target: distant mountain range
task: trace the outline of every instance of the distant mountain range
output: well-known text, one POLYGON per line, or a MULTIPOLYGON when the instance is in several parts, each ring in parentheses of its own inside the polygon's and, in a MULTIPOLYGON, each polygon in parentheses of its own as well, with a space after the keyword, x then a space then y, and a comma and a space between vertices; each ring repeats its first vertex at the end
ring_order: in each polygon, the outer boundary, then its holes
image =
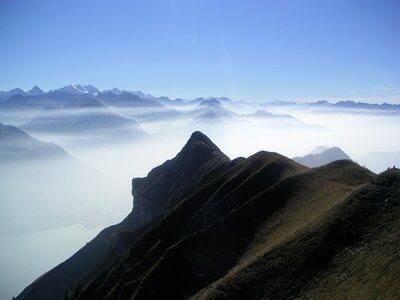
POLYGON ((226 100, 222 102, 216 98, 207 98, 209 99, 204 99, 193 109, 191 113, 195 116, 194 120, 198 122, 213 122, 234 119, 234 118, 241 119, 241 118, 263 120, 278 120, 288 122, 296 122, 301 123, 299 120, 292 116, 287 114, 278 114, 259 109, 254 112, 255 113, 243 114, 237 113, 226 107, 223 103, 230 103, 231 101, 226 100))
MULTIPOLYGON (((208 100, 212 101, 216 100, 222 103, 229 103, 236 102, 226 97, 215 97, 187 99, 171 99, 165 96, 157 97, 139 90, 137 91, 130 91, 117 88, 109 89, 101 91, 92 85, 72 84, 60 88, 48 91, 47 93, 42 90, 37 86, 28 91, 25 91, 19 88, 16 88, 9 91, 0 91, 0 102, 4 102, 11 97, 16 95, 27 96, 41 96, 45 95, 52 96, 62 93, 77 95, 87 95, 93 97, 101 95, 105 95, 104 98, 112 98, 110 94, 119 96, 120 95, 125 94, 125 96, 117 99, 114 103, 124 103, 125 106, 130 103, 130 99, 121 101, 122 98, 129 98, 127 94, 135 96, 143 100, 148 100, 154 103, 158 103, 169 106, 178 106, 190 104, 197 104, 208 100)), ((298 102, 282 101, 274 100, 276 101, 263 102, 262 104, 267 107, 299 106, 313 108, 329 108, 339 110, 353 109, 364 110, 391 111, 400 111, 400 104, 355 102, 350 100, 334 102, 330 102, 326 100, 322 100, 313 102, 298 102)), ((0 105, 0 108, 7 108, 9 105, 0 105)), ((135 101, 139 100, 136 98, 131 98, 135 101)))
POLYGON ((390 111, 400 111, 400 104, 396 104, 382 103, 381 104, 375 103, 357 102, 349 100, 345 101, 331 102, 324 100, 313 102, 296 102, 280 101, 264 102, 263 105, 269 107, 298 106, 307 108, 318 108, 322 109, 327 108, 338 110, 354 109, 359 110, 367 110, 390 111))
POLYGON ((293 160, 303 165, 311 168, 318 167, 325 165, 338 160, 352 160, 343 150, 338 147, 331 147, 331 148, 324 146, 319 146, 314 149, 309 154, 302 157, 294 157, 293 160))
POLYGON ((74 94, 81 94, 96 95, 101 92, 98 89, 91 85, 83 85, 77 84, 79 85, 71 85, 65 86, 59 89, 51 91, 54 92, 64 92, 74 94))
POLYGON ((166 97, 157 97, 137 91, 133 92, 122 90, 115 88, 110 90, 102 91, 91 85, 78 85, 70 85, 44 93, 37 86, 28 92, 17 89, 1 94, 10 96, 0 102, 0 112, 10 113, 29 116, 21 127, 31 133, 44 133, 83 134, 96 131, 103 135, 103 140, 107 142, 108 137, 112 137, 116 140, 125 140, 129 141, 146 135, 137 122, 151 122, 165 120, 192 120, 194 126, 216 124, 223 122, 235 122, 245 119, 253 118, 259 120, 278 120, 282 123, 300 124, 307 125, 290 115, 273 113, 260 109, 252 113, 240 113, 240 108, 236 111, 230 108, 235 107, 235 102, 225 97, 202 97, 189 100, 179 99, 170 99, 166 97))
POLYGON ((10 97, 15 95, 30 96, 37 96, 45 94, 46 93, 37 86, 34 86, 31 90, 27 91, 25 91, 19 88, 17 88, 7 91, 0 91, 0 100, 2 99, 6 99, 10 97))
POLYGON ((310 169, 280 154, 262 151, 247 158, 230 159, 201 132, 194 132, 176 157, 155 168, 144 178, 135 178, 132 182, 134 206, 130 215, 119 224, 107 228, 70 258, 37 279, 18 296, 17 300, 84 299, 310 299, 392 299, 397 297, 400 265, 400 170, 392 169, 377 175, 349 160, 340 160, 318 168, 310 169))

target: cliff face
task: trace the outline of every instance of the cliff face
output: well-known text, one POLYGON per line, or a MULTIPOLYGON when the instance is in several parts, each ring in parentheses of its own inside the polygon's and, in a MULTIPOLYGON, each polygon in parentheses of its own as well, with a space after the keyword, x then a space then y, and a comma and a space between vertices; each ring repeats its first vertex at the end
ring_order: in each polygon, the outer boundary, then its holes
POLYGON ((229 159, 203 134, 195 132, 177 156, 151 171, 146 178, 133 179, 132 188, 134 207, 132 213, 119 225, 107 229, 70 259, 38 279, 20 295, 18 299, 60 299, 68 287, 67 299, 253 299, 270 298, 281 299, 301 297, 353 298, 357 294, 379 296, 383 291, 386 298, 396 298, 400 271, 399 242, 400 222, 400 171, 392 170, 378 176, 348 160, 337 161, 319 168, 309 169, 279 154, 262 151, 247 158, 229 159))

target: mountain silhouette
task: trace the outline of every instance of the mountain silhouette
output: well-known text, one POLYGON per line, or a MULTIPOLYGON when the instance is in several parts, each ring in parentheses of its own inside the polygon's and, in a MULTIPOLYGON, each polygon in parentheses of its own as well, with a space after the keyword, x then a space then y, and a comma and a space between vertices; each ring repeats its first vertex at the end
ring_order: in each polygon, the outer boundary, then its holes
MULTIPOLYGON (((202 97, 191 99, 171 99, 165 96, 155 97, 139 90, 135 91, 130 91, 117 88, 117 87, 101 91, 93 85, 75 84, 70 84, 60 88, 52 90, 46 93, 42 91, 39 87, 35 86, 30 91, 25 91, 19 88, 15 88, 8 91, 0 91, 0 103, 5 102, 11 97, 16 95, 28 97, 31 96, 44 96, 48 100, 52 100, 59 95, 69 95, 69 97, 83 95, 94 97, 102 96, 105 104, 118 107, 135 106, 144 106, 149 107, 161 104, 168 106, 181 106, 197 104, 204 102, 235 103, 236 102, 226 97, 210 97, 206 98, 202 97), (142 102, 138 99, 147 100, 142 102), (135 95, 137 98, 130 98, 135 95), (123 95, 123 97, 113 97, 123 95)), ((265 102, 261 104, 266 107, 296 107, 309 109, 310 108, 320 110, 320 112, 330 112, 335 113, 339 112, 376 114, 393 115, 399 114, 400 108, 400 104, 355 102, 351 100, 332 102, 325 100, 321 100, 313 102, 304 102, 300 103, 288 101, 284 101, 274 100, 276 101, 265 102)), ((11 102, 0 105, 1 108, 8 109, 17 107, 11 102)), ((42 100, 40 98, 38 102, 33 104, 41 105, 42 100)), ((256 114, 254 115, 260 117, 264 114, 256 114)), ((17 104, 21 107, 22 101, 17 104)), ((28 100, 29 106, 33 106, 28 100)))
POLYGON ((311 168, 318 167, 339 160, 351 160, 351 158, 342 150, 339 147, 325 148, 323 146, 319 146, 311 151, 311 153, 305 156, 301 157, 294 157, 293 160, 301 164, 311 168))
POLYGON ((310 169, 277 153, 262 151, 247 158, 230 159, 201 132, 194 132, 186 144, 177 156, 152 170, 147 177, 132 179, 134 206, 131 214, 119 224, 106 229, 69 259, 40 277, 22 292, 17 299, 94 299, 226 299, 348 298, 360 297, 393 298, 398 294, 397 283, 399 278, 400 182, 400 171, 396 169, 377 175, 349 160, 340 160, 318 168, 310 169))
POLYGON ((212 122, 220 122, 228 119, 232 119, 235 113, 226 108, 221 102, 214 98, 208 99, 198 98, 202 99, 197 105, 190 113, 194 116, 194 121, 198 123, 207 122, 205 123, 212 122))
POLYGON ((105 104, 112 107, 162 107, 162 104, 148 95, 143 94, 139 91, 135 92, 129 92, 117 89, 108 90, 101 92, 95 87, 91 85, 68 85, 58 89, 52 90, 46 93, 36 86, 27 92, 26 92, 21 89, 15 89, 5 92, 0 92, 0 108, 4 110, 40 110, 46 108, 57 108, 78 103, 84 99, 91 98, 95 98, 105 104))

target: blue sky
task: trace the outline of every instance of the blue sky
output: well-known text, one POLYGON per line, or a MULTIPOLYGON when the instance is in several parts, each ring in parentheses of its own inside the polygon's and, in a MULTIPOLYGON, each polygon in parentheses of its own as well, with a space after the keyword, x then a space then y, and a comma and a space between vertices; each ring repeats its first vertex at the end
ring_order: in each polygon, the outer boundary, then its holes
POLYGON ((166 95, 173 97, 224 96, 245 100, 283 100, 346 99, 400 102, 400 0, 330 0, 257 1, 253 0, 168 0, 164 1, 92 0, 55 1, 51 0, 0 0, 0 91, 18 87, 28 89, 37 84, 45 90, 59 87, 71 83, 93 84, 101 89, 117 87, 148 92, 157 96, 166 95))

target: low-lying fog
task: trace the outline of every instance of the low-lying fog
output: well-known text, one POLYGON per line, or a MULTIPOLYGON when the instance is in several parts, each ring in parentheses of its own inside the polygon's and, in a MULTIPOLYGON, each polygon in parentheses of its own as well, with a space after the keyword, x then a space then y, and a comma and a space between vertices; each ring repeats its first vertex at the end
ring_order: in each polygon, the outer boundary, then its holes
MULTIPOLYGON (((340 147, 354 160, 376 172, 380 172, 395 164, 400 165, 400 142, 398 135, 400 124, 400 116, 363 111, 332 112, 328 110, 314 110, 291 107, 269 107, 258 105, 228 103, 223 106, 233 117, 200 117, 192 111, 197 107, 171 107, 166 110, 155 108, 112 108, 114 112, 127 119, 134 119, 145 134, 140 136, 128 135, 113 139, 113 131, 91 130, 55 131, 53 125, 37 130, 27 125, 33 118, 39 116, 40 112, 9 114, 0 114, 0 122, 20 127, 37 139, 61 146, 74 161, 72 165, 59 158, 52 160, 38 158, 27 160, 0 160, 0 197, 2 204, 0 215, 0 299, 8 299, 16 295, 39 275, 71 255, 103 228, 122 220, 132 209, 131 178, 145 176, 154 167, 175 156, 185 143, 193 131, 200 130, 211 138, 216 145, 231 158, 242 156, 246 157, 261 150, 278 152, 289 157, 306 155, 314 148, 319 145, 340 147), (260 109, 276 114, 280 117, 253 117, 253 113, 260 109), (103 138, 100 143, 96 138, 99 134, 103 138), (282 115, 290 114, 293 118, 282 115)), ((56 115, 61 118, 59 110, 56 115)))
POLYGON ((0 236, 0 245, 1 249, 0 262, 0 299, 5 299, 9 300, 20 292, 35 279, 69 257, 82 247, 98 233, 102 229, 97 227, 89 229, 85 228, 81 225, 70 226, 33 233, 28 234, 0 236))

